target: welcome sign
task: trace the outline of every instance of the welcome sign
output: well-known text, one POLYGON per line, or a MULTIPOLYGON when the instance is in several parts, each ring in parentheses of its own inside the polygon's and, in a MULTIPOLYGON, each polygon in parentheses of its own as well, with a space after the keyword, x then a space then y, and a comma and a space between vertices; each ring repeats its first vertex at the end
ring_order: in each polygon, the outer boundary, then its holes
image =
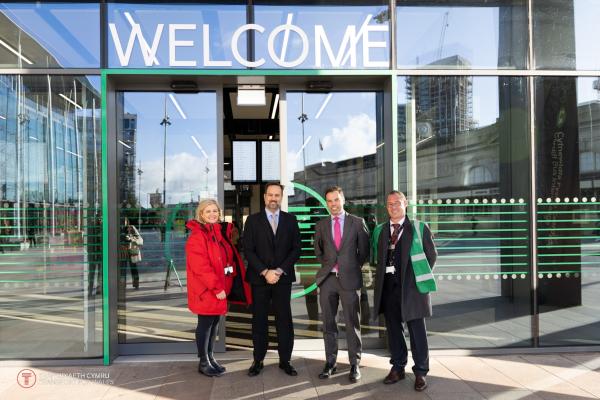
POLYGON ((263 17, 258 12, 255 23, 234 23, 245 22, 245 13, 239 12, 231 19, 215 10, 209 13, 205 7, 188 13, 180 12, 163 15, 159 12, 136 12, 132 10, 114 10, 109 21, 109 63, 111 67, 176 68, 337 68, 389 68, 389 25, 386 21, 382 22, 372 13, 357 12, 349 13, 348 21, 325 14, 320 18, 314 14, 308 19, 301 13, 279 11, 266 13, 263 17), (248 35, 254 36, 254 57, 248 57, 248 35), (199 22, 195 22, 193 16, 194 12, 199 22))

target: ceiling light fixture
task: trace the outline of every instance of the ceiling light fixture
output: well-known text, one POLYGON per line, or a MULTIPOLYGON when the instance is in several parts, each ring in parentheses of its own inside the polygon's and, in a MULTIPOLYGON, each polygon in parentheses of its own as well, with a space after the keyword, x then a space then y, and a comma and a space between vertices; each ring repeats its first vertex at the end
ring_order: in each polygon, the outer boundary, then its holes
POLYGON ((318 119, 321 115, 327 105, 331 99, 332 95, 332 93, 330 92, 325 99, 322 104, 315 117, 315 119, 318 119))
POLYGON ((170 93, 169 92, 169 97, 177 110, 183 119, 187 119, 187 117, 183 111, 179 104, 175 98, 174 94, 170 93))
POLYGON ((209 158, 207 154, 203 148, 195 137, 196 136, 191 135, 190 137, 206 159, 208 159, 209 158))
POLYGON ((68 102, 75 106, 75 107, 79 109, 83 109, 83 107, 78 104, 74 101, 72 100, 68 97, 61 93, 59 93, 59 96, 66 100, 68 102))
POLYGON ((0 45, 1 45, 11 52, 24 61, 30 65, 33 65, 34 63, 24 56, 14 48, 5 42, 1 40, 0 41, 0 45))
POLYGON ((275 114, 276 116, 278 106, 279 98, 279 94, 278 92, 275 96, 275 98, 273 108, 271 115, 271 119, 275 119, 275 114))
POLYGON ((6 117, 1 115, 0 114, 0 119, 5 120, 6 120, 6 117))
POLYGON ((262 106, 266 105, 266 97, 265 90, 264 86, 258 85, 239 85, 237 93, 237 106, 262 106))
POLYGON ((129 149, 133 148, 121 140, 118 140, 119 143, 125 147, 129 149))

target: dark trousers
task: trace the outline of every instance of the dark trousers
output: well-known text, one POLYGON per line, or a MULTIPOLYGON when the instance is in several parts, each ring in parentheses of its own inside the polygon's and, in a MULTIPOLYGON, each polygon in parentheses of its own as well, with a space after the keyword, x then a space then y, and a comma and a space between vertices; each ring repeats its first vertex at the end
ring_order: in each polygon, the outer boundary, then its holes
MULTIPOLYGON (((383 307, 388 339, 388 344, 391 355, 390 362, 395 370, 403 370, 407 364, 408 351, 405 339, 401 311, 401 291, 399 283, 395 279, 394 275, 386 274, 382 296, 383 307)), ((409 332, 411 353, 414 362, 413 371, 415 375, 426 376, 429 370, 429 360, 427 336, 426 328, 424 318, 406 321, 406 324, 409 332)))
POLYGON ((338 279, 333 273, 322 282, 319 288, 319 298, 322 312, 323 324, 323 333, 326 357, 326 361, 331 364, 335 364, 337 358, 338 348, 338 330, 336 319, 339 304, 341 301, 344 318, 349 360, 352 365, 356 365, 360 363, 362 349, 362 345, 360 329, 360 290, 344 290, 341 286, 338 279))
POLYGON ((203 358, 212 352, 215 338, 217 333, 220 316, 206 315, 198 315, 198 322, 195 333, 196 341, 198 352, 198 357, 203 358))
POLYGON ((290 362, 294 341, 294 332, 291 309, 291 283, 278 283, 273 285, 269 284, 265 285, 252 285, 253 307, 252 323, 253 355, 255 361, 262 361, 265 357, 267 351, 269 338, 268 327, 268 316, 271 306, 273 307, 277 337, 279 358, 280 362, 290 362))

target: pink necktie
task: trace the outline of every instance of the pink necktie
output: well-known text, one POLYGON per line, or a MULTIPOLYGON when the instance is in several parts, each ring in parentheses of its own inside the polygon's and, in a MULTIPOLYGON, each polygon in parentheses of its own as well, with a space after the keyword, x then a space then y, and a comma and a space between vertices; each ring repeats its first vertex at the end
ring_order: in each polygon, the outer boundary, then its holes
POLYGON ((342 238, 341 229, 339 218, 340 217, 334 217, 334 242, 337 250, 341 249, 340 248, 342 238))

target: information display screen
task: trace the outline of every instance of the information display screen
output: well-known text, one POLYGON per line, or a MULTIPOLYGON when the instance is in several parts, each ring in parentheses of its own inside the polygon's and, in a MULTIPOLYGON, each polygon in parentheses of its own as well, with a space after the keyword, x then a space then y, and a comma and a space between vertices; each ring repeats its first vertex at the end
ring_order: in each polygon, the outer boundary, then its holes
POLYGON ((232 146, 233 166, 232 164, 233 172, 232 183, 253 183, 257 182, 257 145, 256 141, 233 141, 232 146))
POLYGON ((279 141, 263 141, 261 144, 261 181, 280 181, 280 145, 279 141))

